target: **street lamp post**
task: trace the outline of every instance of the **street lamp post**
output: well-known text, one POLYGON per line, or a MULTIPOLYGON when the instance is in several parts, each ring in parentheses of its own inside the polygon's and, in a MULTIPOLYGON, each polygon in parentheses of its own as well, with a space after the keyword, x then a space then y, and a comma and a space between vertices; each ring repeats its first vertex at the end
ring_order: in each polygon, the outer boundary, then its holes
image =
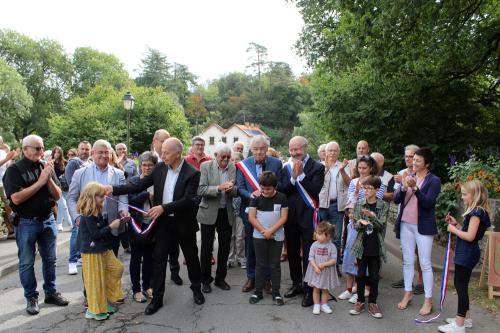
POLYGON ((127 112, 127 145, 128 151, 133 151, 131 150, 130 141, 130 113, 132 109, 133 111, 135 99, 134 98, 129 91, 123 97, 123 102, 124 108, 127 112))

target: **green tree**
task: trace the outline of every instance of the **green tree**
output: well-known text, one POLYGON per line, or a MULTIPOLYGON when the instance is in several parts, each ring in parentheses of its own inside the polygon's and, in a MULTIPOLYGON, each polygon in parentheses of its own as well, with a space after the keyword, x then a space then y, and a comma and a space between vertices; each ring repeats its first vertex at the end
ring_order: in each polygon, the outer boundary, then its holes
POLYGON ((80 47, 75 49, 72 60, 74 68, 74 75, 72 87, 73 94, 82 95, 86 95, 91 89, 97 85, 111 86, 119 90, 129 83, 130 79, 128 73, 124 68, 122 63, 116 56, 98 51, 88 47, 80 47))
POLYGON ((251 62, 247 67, 251 68, 257 74, 257 78, 260 80, 262 72, 266 64, 268 54, 265 46, 258 44, 254 42, 250 42, 246 52, 250 54, 249 59, 251 62))
POLYGON ((126 91, 131 91, 136 100, 130 123, 131 143, 130 152, 149 150, 155 130, 159 128, 165 128, 173 135, 185 142, 189 140, 189 126, 182 109, 171 97, 159 88, 129 86, 120 91, 109 86, 96 86, 90 90, 88 95, 74 97, 66 103, 67 113, 63 116, 53 113, 49 119, 50 136, 47 142, 51 145, 60 145, 67 149, 75 146, 82 140, 94 141, 100 138, 104 138, 115 144, 126 141, 127 115, 123 107, 122 98, 126 91))
POLYGON ((499 145, 500 139, 498 101, 498 85, 495 81, 499 73, 499 20, 500 8, 491 0, 424 1, 420 2, 399 0, 369 1, 330 0, 326 1, 294 0, 303 16, 306 25, 297 44, 298 50, 315 69, 311 84, 315 106, 311 111, 319 119, 318 130, 337 136, 343 150, 353 151, 358 139, 368 139, 372 148, 385 154, 387 163, 393 168, 399 167, 403 146, 410 143, 429 146, 437 153, 437 171, 442 177, 446 175, 445 165, 449 154, 463 155, 467 144, 482 147, 499 145))
POLYGON ((0 130, 7 134, 13 133, 14 127, 30 115, 29 111, 32 105, 32 99, 27 90, 22 78, 13 67, 9 66, 4 60, 0 58, 0 130))
POLYGON ((171 64, 167 61, 167 57, 158 50, 152 48, 148 48, 145 56, 141 61, 142 63, 141 70, 136 80, 137 85, 141 86, 152 87, 166 87, 167 82, 171 80, 171 76, 170 72, 171 64))
POLYGON ((28 119, 16 122, 14 132, 17 140, 30 133, 37 133, 43 136, 48 134, 47 118, 50 113, 62 113, 65 97, 68 96, 73 71, 71 62, 62 45, 55 41, 48 39, 33 40, 29 37, 11 30, 0 30, 0 56, 22 76, 27 89, 33 100, 28 119))

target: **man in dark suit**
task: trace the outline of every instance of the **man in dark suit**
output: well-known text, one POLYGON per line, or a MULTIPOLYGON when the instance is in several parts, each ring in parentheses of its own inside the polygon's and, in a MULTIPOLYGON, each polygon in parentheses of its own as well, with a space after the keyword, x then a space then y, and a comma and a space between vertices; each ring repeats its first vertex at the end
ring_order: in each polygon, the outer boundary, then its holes
POLYGON ((307 153, 307 141, 304 137, 296 136, 291 139, 289 143, 290 160, 282 169, 279 177, 278 190, 287 195, 289 210, 288 219, 285 225, 285 239, 287 247, 290 274, 293 285, 284 296, 288 298, 304 293, 302 302, 302 306, 307 307, 312 305, 312 288, 303 283, 303 275, 307 269, 310 246, 312 246, 314 230, 313 219, 314 209, 307 205, 299 192, 299 183, 307 194, 319 204, 319 194, 322 188, 324 181, 324 166, 320 163, 312 159, 307 153), (300 246, 302 242, 302 262, 301 264, 300 251, 300 246))
POLYGON ((188 274, 195 303, 202 304, 206 301, 201 291, 201 272, 196 237, 196 233, 199 229, 196 219, 195 199, 200 178, 200 172, 184 161, 182 157, 183 144, 176 138, 168 138, 162 145, 161 157, 163 162, 158 164, 151 174, 135 183, 119 186, 108 187, 108 191, 115 195, 141 192, 154 184, 154 206, 149 210, 148 215, 157 221, 153 231, 156 232, 156 241, 153 256, 153 298, 145 311, 145 315, 151 315, 163 306, 163 298, 165 290, 165 280, 168 254, 173 244, 178 241, 186 259, 188 274))
POLYGON ((247 280, 243 287, 243 292, 251 291, 254 287, 255 283, 255 266, 256 262, 253 241, 253 227, 249 222, 247 209, 251 199, 260 196, 260 190, 256 188, 257 179, 263 171, 271 171, 278 175, 282 167, 282 163, 279 159, 272 157, 266 155, 269 145, 267 140, 263 135, 258 135, 253 138, 250 147, 253 156, 246 159, 241 162, 246 168, 242 169, 240 164, 237 169, 236 178, 236 184, 238 189, 238 193, 241 198, 240 215, 244 223, 245 231, 245 236, 247 280), (250 178, 256 181, 252 185, 250 178), (241 172, 245 169, 245 173, 241 172))

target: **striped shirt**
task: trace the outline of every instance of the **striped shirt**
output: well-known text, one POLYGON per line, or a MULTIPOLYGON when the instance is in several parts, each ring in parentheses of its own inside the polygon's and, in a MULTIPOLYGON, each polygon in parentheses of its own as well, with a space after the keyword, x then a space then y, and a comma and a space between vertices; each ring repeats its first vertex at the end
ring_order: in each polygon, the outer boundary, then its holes
MULTIPOLYGON (((348 192, 348 200, 351 201, 351 204, 361 200, 365 198, 364 190, 362 186, 361 187, 358 193, 357 198, 353 198, 354 193, 356 189, 357 184, 359 180, 359 178, 354 178, 356 179, 352 179, 349 185, 348 192)), ((381 186, 379 190, 377 191, 376 196, 378 199, 382 199, 384 195, 385 191, 385 187, 382 183, 381 186)))

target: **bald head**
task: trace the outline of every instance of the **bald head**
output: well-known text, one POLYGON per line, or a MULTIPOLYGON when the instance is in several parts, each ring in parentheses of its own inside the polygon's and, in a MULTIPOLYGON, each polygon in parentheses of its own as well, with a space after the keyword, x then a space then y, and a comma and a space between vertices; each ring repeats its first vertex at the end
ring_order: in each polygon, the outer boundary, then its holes
POLYGON ((165 140, 171 137, 168 131, 164 129, 158 129, 155 133, 153 139, 153 146, 155 151, 159 154, 161 153, 162 149, 162 145, 165 140))
POLYGON ((365 155, 368 155, 370 150, 369 149, 369 145, 367 141, 363 140, 362 140, 357 143, 356 152, 356 154, 358 158, 365 155))
POLYGON ((161 152, 161 157, 165 164, 170 166, 173 168, 177 167, 181 161, 183 146, 182 142, 178 139, 173 137, 174 138, 169 138, 164 141, 162 145, 161 152))
POLYGON ((294 136, 289 142, 289 149, 290 155, 293 159, 298 160, 302 160, 306 157, 307 153, 307 146, 308 144, 307 139, 301 136, 294 136))
POLYGON ((384 160, 385 160, 383 155, 382 154, 378 152, 375 152, 370 155, 375 161, 377 165, 379 170, 382 170, 384 165, 384 160))

